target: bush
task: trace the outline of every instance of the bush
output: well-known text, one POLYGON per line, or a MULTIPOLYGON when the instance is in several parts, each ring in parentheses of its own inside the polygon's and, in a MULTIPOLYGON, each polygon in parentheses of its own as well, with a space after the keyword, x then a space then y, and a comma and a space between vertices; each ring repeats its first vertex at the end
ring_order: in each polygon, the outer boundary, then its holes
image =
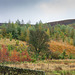
POLYGON ((16 41, 16 46, 19 46, 19 40, 16 41))
POLYGON ((60 53, 58 52, 51 52, 51 58, 54 59, 59 59, 59 57, 60 53))
POLYGON ((66 54, 66 50, 63 50, 63 53, 59 56, 61 59, 65 59, 68 55, 66 54))
POLYGON ((69 56, 69 59, 72 59, 73 58, 71 53, 69 56))

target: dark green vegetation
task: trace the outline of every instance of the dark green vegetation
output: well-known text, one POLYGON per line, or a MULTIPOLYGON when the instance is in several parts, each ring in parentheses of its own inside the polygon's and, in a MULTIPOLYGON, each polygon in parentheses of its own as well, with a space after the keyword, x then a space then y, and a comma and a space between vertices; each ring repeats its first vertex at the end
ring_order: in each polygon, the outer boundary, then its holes
POLYGON ((30 37, 29 41, 30 47, 33 52, 33 49, 36 55, 36 58, 39 56, 40 52, 44 53, 44 55, 49 53, 46 52, 49 52, 49 48, 48 50, 49 45, 48 44, 49 40, 49 36, 43 31, 39 30, 33 31, 31 29, 30 34, 29 39, 30 37), (34 41, 34 39, 35 39, 35 40, 34 41))
POLYGON ((42 71, 38 71, 26 69, 15 68, 11 67, 4 66, 0 66, 0 75, 44 75, 46 74, 42 71))
POLYGON ((7 24, 2 25, 1 28, 0 34, 1 32, 0 37, 1 38, 10 38, 11 41, 12 39, 12 38, 24 41, 27 41, 28 42, 30 38, 29 37, 31 29, 33 31, 38 30, 43 31, 48 35, 51 40, 55 40, 60 41, 62 40, 63 42, 67 42, 72 45, 75 45, 75 33, 74 24, 70 25, 62 25, 58 24, 54 26, 52 26, 48 24, 44 24, 40 21, 41 22, 34 24, 36 25, 32 25, 29 23, 25 24, 21 24, 20 21, 16 21, 16 23, 10 23, 10 22, 7 24))

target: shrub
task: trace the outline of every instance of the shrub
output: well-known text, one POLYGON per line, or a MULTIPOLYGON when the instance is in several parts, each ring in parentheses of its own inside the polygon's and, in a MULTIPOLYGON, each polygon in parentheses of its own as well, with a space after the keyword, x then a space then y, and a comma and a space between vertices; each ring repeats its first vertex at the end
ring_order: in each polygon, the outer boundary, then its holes
POLYGON ((21 62, 26 61, 30 61, 28 62, 32 61, 32 60, 27 51, 25 50, 26 51, 22 51, 20 61, 23 61, 21 62))
POLYGON ((10 60, 11 61, 13 62, 20 61, 20 53, 15 50, 14 49, 11 53, 10 60))
POLYGON ((19 44, 19 40, 16 41, 16 46, 20 45, 19 44))
POLYGON ((0 62, 4 62, 9 60, 9 54, 6 47, 3 45, 2 44, 2 49, 0 51, 0 62))
POLYGON ((73 58, 71 53, 70 55, 69 53, 69 59, 72 59, 73 58))
POLYGON ((62 55, 61 53, 59 57, 62 59, 64 59, 69 55, 66 54, 66 50, 63 50, 62 55))
POLYGON ((51 58, 54 59, 59 59, 59 57, 60 53, 58 52, 51 52, 51 58))

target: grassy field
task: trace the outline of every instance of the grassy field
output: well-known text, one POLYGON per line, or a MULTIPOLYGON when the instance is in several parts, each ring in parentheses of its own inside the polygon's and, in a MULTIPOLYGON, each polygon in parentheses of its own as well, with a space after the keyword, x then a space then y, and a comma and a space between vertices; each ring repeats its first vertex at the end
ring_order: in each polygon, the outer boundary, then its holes
MULTIPOLYGON (((37 61, 34 63, 29 63, 27 62, 14 64, 5 64, 6 66, 13 67, 23 68, 26 69, 39 70, 45 71, 46 75, 54 75, 52 74, 58 75, 62 75, 60 74, 65 72, 63 71, 68 72, 72 72, 73 70, 73 74, 72 75, 74 75, 75 73, 75 60, 73 59, 66 59, 62 60, 47 60, 41 61, 37 61)), ((64 75, 68 75, 68 74, 61 74, 64 75)), ((70 75, 72 74, 69 74, 70 75)))

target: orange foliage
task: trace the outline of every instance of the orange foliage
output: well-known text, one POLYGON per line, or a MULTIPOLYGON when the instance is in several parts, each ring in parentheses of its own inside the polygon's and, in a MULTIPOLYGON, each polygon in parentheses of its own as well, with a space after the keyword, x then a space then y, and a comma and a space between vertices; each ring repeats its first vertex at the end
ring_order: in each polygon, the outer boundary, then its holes
POLYGON ((4 45, 2 45, 2 49, 0 51, 0 62, 7 62, 5 61, 18 62, 27 61, 31 61, 32 60, 29 55, 27 51, 26 50, 21 53, 20 53, 15 50, 11 51, 11 56, 9 56, 10 51, 9 53, 7 49, 4 45))
POLYGON ((61 53, 64 51, 62 50, 66 50, 67 55, 68 54, 72 53, 73 55, 75 52, 75 47, 66 43, 54 41, 52 41, 48 44, 50 44, 50 50, 52 50, 54 52, 59 51, 61 53))
POLYGON ((21 55, 21 61, 31 61, 32 60, 27 51, 26 50, 22 52, 21 55))
POLYGON ((4 45, 2 45, 2 49, 0 51, 0 60, 1 62, 8 61, 9 61, 9 54, 7 50, 4 45))
POLYGON ((13 62, 20 61, 20 53, 15 50, 14 49, 11 53, 10 60, 11 61, 13 62))

